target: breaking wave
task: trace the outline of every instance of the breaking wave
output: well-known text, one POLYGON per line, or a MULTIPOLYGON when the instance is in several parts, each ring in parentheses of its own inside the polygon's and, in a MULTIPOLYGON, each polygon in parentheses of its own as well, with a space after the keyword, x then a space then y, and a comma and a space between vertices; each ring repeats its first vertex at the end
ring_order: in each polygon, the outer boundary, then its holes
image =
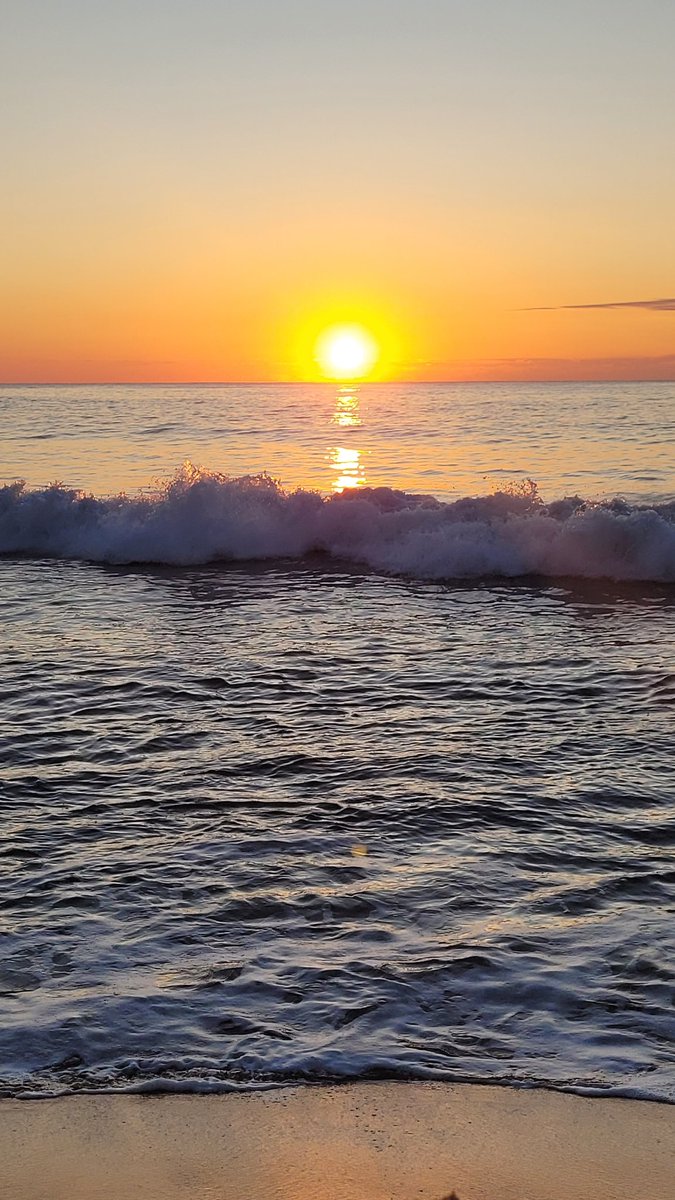
POLYGON ((20 481, 0 488, 0 553, 75 559, 116 564, 145 563, 197 565, 209 562, 303 557, 316 552, 391 573, 429 579, 538 575, 675 582, 675 501, 650 507, 631 505, 619 498, 595 504, 576 496, 545 503, 532 483, 483 496, 443 502, 432 497, 381 487, 347 491, 327 498, 304 489, 287 490, 267 474, 233 478, 185 464, 169 481, 149 494, 100 498, 57 484, 31 491, 20 481))

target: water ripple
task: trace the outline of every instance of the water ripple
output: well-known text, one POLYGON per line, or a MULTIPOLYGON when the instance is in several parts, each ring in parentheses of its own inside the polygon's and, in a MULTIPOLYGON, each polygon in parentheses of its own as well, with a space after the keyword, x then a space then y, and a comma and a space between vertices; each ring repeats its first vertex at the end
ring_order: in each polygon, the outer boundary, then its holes
POLYGON ((674 1099, 675 827, 672 799, 675 604, 669 588, 481 584, 450 587, 305 567, 124 572, 75 563, 1 562, 0 688, 5 716, 0 791, 5 831, 0 854, 0 1054, 2 1086, 7 1092, 142 1086, 243 1087, 294 1079, 395 1076, 490 1079, 621 1090, 674 1099))

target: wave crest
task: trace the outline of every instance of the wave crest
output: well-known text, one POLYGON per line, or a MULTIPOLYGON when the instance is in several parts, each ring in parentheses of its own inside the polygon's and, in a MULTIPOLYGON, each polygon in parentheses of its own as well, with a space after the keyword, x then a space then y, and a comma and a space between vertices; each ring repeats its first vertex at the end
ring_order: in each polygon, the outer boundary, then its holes
POLYGON ((118 564, 145 563, 184 565, 304 556, 318 552, 391 573, 430 579, 536 575, 675 582, 675 502, 650 507, 633 506, 619 499, 595 504, 576 496, 545 503, 531 482, 516 488, 450 502, 384 487, 347 491, 327 498, 305 489, 288 490, 267 474, 234 478, 185 464, 171 479, 150 494, 98 498, 56 483, 44 489, 29 490, 21 481, 0 488, 0 553, 75 559, 118 564))

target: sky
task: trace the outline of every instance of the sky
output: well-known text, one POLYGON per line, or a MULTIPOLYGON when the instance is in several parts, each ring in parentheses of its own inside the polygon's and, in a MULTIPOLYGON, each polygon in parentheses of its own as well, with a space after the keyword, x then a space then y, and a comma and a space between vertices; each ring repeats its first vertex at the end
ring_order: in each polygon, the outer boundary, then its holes
POLYGON ((0 0, 0 137, 2 148, 0 312, 0 379, 6 382, 292 380, 316 376, 311 346, 324 325, 360 321, 379 339, 383 379, 675 379, 675 3, 666 0, 251 0, 0 0))

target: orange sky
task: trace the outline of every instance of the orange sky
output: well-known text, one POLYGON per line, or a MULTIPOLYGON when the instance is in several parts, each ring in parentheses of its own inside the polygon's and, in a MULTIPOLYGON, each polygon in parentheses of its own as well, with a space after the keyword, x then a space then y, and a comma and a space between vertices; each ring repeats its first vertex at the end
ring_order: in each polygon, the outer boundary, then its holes
POLYGON ((599 0, 594 4, 483 0, 471 6, 450 0, 346 0, 340 7, 325 0, 252 0, 245 6, 167 0, 161 13, 125 0, 102 11, 81 0, 29 0, 11 15, 2 66, 4 163, 2 196, 3 266, 0 281, 0 379, 12 381, 280 380, 317 376, 310 341, 324 321, 363 321, 382 342, 380 377, 404 379, 675 378, 675 307, 567 308, 563 306, 653 301, 675 295, 675 239, 671 233, 675 174, 675 85, 670 52, 675 34, 675 8, 653 0, 634 6, 599 0))

